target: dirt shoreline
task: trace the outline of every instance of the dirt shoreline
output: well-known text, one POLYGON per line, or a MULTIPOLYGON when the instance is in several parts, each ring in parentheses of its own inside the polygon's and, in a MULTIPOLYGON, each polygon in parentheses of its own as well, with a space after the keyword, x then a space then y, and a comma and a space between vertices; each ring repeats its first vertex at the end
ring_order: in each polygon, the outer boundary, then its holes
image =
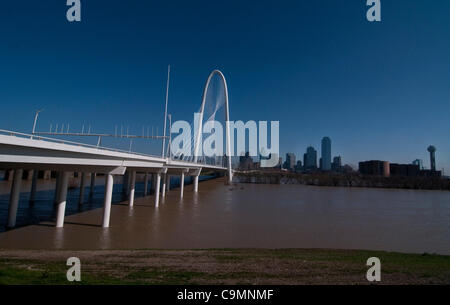
POLYGON ((374 256, 380 258, 382 279, 379 284, 450 284, 450 256, 422 254, 405 254, 390 252, 349 250, 309 249, 205 249, 201 250, 104 250, 86 251, 48 250, 0 250, 0 284, 73 284, 66 280, 66 260, 73 256, 80 258, 81 262, 82 284, 246 284, 250 285, 287 284, 291 285, 310 284, 371 284, 366 279, 367 268, 366 263, 368 258, 374 256))

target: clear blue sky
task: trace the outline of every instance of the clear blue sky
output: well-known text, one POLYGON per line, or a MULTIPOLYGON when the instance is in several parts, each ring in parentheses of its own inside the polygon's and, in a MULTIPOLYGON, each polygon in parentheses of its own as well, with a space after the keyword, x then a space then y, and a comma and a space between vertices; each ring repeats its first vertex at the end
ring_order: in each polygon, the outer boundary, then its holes
MULTIPOLYGON (((170 111, 175 119, 191 120, 193 111, 198 109, 205 79, 212 69, 219 68, 225 73, 229 84, 232 120, 280 120, 281 143, 281 153, 294 152, 299 158, 310 144, 320 151, 320 140, 324 135, 332 138, 332 155, 342 155, 345 163, 356 164, 360 160, 379 159, 408 163, 419 157, 429 166, 426 149, 429 144, 437 146, 437 165, 450 174, 450 0, 382 0, 382 23, 369 23, 365 17, 367 8, 364 0, 294 1, 216 1, 116 1, 82 0, 82 23, 67 23, 65 0, 2 1, 0 12, 0 128, 30 132, 35 109, 46 108, 40 117, 38 129, 47 130, 50 123, 70 123, 72 129, 90 123, 95 131, 112 132, 115 124, 129 125, 138 134, 143 125, 161 126, 167 65, 172 64, 172 84, 170 100, 170 111)), ((143 149, 151 153, 158 153, 159 145, 143 149)))

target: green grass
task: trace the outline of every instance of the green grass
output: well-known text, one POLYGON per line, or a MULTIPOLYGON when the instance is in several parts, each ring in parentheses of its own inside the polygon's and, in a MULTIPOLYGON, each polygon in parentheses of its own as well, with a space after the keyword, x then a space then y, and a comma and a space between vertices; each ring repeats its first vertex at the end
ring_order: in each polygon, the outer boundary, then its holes
MULTIPOLYGON (((36 257, 30 252, 30 258, 7 257, 0 252, 0 285, 44 284, 69 285, 83 284, 87 285, 106 284, 222 284, 281 284, 320 284, 324 283, 355 284, 366 284, 365 275, 367 269, 366 262, 368 258, 374 256, 380 258, 382 266, 382 279, 385 283, 408 284, 450 284, 450 256, 430 254, 407 254, 379 251, 284 249, 209 249, 207 250, 191 250, 187 253, 181 250, 156 250, 122 251, 117 255, 103 255, 101 250, 90 254, 92 259, 81 251, 77 252, 87 257, 82 258, 81 283, 68 282, 66 278, 67 268, 65 259, 56 257, 65 257, 65 252, 61 255, 40 255, 36 257)), ((46 251, 50 254, 62 253, 57 251, 46 251)))
POLYGON ((68 282, 66 277, 67 267, 64 262, 60 264, 54 263, 44 263, 36 261, 20 260, 15 259, 7 260, 3 259, 0 263, 0 285, 56 285, 79 284, 122 284, 121 280, 117 278, 111 277, 106 274, 99 274, 95 275, 91 274, 82 274, 82 282, 68 282))
POLYGON ((208 274, 200 272, 185 271, 181 270, 176 271, 159 268, 154 268, 150 269, 144 269, 140 271, 135 271, 130 273, 126 276, 125 281, 133 280, 134 281, 144 283, 148 281, 153 284, 159 284, 174 285, 185 284, 186 282, 190 282, 195 281, 196 278, 204 278, 208 274))

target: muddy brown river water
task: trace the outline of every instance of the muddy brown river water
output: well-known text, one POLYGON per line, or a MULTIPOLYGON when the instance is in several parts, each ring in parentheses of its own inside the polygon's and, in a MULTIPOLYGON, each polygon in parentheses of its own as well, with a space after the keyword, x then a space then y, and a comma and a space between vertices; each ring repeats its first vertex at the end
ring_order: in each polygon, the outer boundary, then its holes
POLYGON ((450 254, 450 192, 431 191, 327 187, 320 187, 297 185, 272 185, 242 184, 226 186, 221 178, 200 183, 198 195, 192 191, 192 185, 186 186, 184 199, 180 200, 178 189, 171 190, 158 208, 154 208, 154 196, 138 198, 133 209, 124 202, 113 205, 110 229, 101 228, 102 208, 83 212, 66 217, 64 229, 56 229, 50 221, 23 227, 0 234, 0 248, 59 249, 126 249, 149 248, 326 248, 383 250, 405 252, 450 254))

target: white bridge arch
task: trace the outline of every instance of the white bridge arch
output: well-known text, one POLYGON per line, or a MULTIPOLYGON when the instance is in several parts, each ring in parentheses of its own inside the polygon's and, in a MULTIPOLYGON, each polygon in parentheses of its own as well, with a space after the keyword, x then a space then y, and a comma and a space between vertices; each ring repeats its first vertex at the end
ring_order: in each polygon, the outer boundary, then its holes
POLYGON ((225 107, 225 120, 226 128, 225 126, 226 140, 227 161, 228 177, 228 182, 231 183, 232 181, 231 153, 230 133, 229 114, 229 101, 227 83, 224 74, 219 70, 215 69, 215 70, 211 72, 207 80, 204 88, 201 107, 200 109, 199 126, 196 136, 194 150, 194 162, 196 162, 199 154, 199 146, 202 133, 203 117, 206 99, 210 83, 214 75, 218 75, 222 82, 224 87, 225 107))

